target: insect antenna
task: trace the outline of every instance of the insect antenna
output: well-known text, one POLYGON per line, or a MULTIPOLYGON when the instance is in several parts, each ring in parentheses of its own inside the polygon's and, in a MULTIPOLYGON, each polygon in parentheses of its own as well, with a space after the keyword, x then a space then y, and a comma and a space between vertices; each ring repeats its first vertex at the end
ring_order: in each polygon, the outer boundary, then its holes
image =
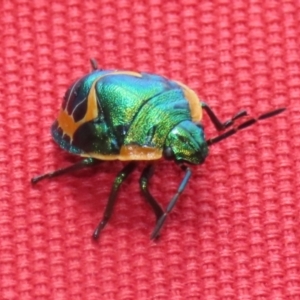
POLYGON ((235 127, 227 131, 222 134, 215 137, 207 140, 208 147, 219 142, 233 135, 239 131, 252 125, 261 120, 263 120, 274 116, 279 114, 283 112, 286 108, 281 108, 262 114, 256 118, 251 118, 235 127))

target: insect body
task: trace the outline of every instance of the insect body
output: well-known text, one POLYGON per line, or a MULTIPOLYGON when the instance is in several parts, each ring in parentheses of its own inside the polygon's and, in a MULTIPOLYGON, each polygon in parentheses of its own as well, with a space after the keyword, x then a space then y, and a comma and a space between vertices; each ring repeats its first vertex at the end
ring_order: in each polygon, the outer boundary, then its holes
POLYGON ((258 120, 268 118, 283 112, 284 108, 279 109, 263 114, 257 118, 248 118, 237 127, 233 126, 234 121, 247 115, 247 111, 241 111, 224 123, 219 120, 207 104, 199 100, 195 92, 183 84, 154 74, 127 71, 99 70, 95 60, 91 60, 93 71, 74 82, 66 92, 58 117, 51 128, 53 138, 64 150, 84 158, 72 166, 39 176, 32 179, 33 184, 43 179, 60 175, 88 166, 92 166, 107 160, 120 160, 129 162, 117 176, 113 185, 103 217, 92 236, 96 239, 110 218, 116 198, 117 192, 121 184, 136 167, 138 161, 149 161, 140 178, 140 186, 146 200, 151 206, 156 216, 157 222, 151 237, 156 239, 166 219, 186 186, 191 174, 189 164, 202 164, 207 156, 209 146, 220 141, 253 124, 258 120), (154 166, 153 162, 161 158, 172 160, 179 164, 184 171, 185 175, 176 193, 164 211, 148 190, 148 183, 153 171, 154 166), (205 111, 218 131, 229 129, 219 136, 206 140, 201 122, 203 109, 205 111))

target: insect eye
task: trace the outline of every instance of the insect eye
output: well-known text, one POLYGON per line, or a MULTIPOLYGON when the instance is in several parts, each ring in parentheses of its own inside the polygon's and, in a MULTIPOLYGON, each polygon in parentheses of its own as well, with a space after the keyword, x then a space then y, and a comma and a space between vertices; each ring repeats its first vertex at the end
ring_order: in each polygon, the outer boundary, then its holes
POLYGON ((172 147, 168 147, 164 149, 163 154, 166 159, 174 159, 175 155, 174 157, 174 153, 172 149, 170 148, 172 147))

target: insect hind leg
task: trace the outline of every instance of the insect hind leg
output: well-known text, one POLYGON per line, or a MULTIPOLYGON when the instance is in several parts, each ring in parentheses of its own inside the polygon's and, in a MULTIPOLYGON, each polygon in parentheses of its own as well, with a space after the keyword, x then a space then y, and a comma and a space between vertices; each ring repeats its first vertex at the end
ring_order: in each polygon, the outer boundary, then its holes
POLYGON ((32 178, 31 181, 32 184, 35 184, 40 181, 46 178, 51 178, 55 177, 81 169, 85 167, 92 166, 102 162, 102 161, 92 158, 86 158, 70 166, 56 170, 52 172, 37 176, 32 178))
POLYGON ((91 67, 93 72, 94 71, 95 71, 99 69, 98 67, 98 63, 96 59, 95 58, 91 58, 90 61, 91 67))

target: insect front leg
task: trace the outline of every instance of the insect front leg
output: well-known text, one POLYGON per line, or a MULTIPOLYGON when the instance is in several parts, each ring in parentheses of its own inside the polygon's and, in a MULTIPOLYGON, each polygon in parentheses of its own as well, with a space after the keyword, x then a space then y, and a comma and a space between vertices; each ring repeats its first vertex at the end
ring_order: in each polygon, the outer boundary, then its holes
POLYGON ((185 172, 185 175, 176 193, 171 200, 168 205, 166 210, 162 216, 161 216, 157 222, 155 227, 151 235, 151 239, 153 239, 157 238, 162 227, 165 222, 168 215, 172 210, 177 202, 180 196, 186 187, 187 183, 191 176, 191 171, 188 167, 184 166, 182 166, 182 168, 185 172))
POLYGON ((46 178, 51 178, 55 177, 68 173, 81 169, 88 166, 93 166, 101 162, 103 162, 102 161, 92 158, 86 158, 72 165, 65 168, 62 168, 49 173, 44 174, 39 176, 37 176, 31 179, 31 183, 34 184, 46 178))
POLYGON ((242 117, 247 116, 247 111, 243 110, 239 112, 230 119, 224 122, 221 122, 218 117, 217 117, 213 111, 206 103, 202 102, 201 105, 202 107, 206 112, 216 129, 219 131, 223 130, 233 125, 234 121, 242 117))
POLYGON ((108 201, 102 219, 99 224, 95 230, 93 234, 93 239, 98 239, 101 232, 109 220, 112 214, 117 195, 117 193, 121 185, 129 175, 133 172, 137 165, 135 162, 130 162, 129 164, 125 166, 117 176, 112 187, 108 201))
POLYGON ((157 222, 160 218, 164 213, 164 212, 160 205, 156 200, 150 193, 148 189, 148 185, 149 181, 153 174, 154 170, 154 166, 153 164, 149 164, 144 169, 140 178, 140 187, 143 194, 147 202, 149 203, 153 210, 156 216, 157 222))

